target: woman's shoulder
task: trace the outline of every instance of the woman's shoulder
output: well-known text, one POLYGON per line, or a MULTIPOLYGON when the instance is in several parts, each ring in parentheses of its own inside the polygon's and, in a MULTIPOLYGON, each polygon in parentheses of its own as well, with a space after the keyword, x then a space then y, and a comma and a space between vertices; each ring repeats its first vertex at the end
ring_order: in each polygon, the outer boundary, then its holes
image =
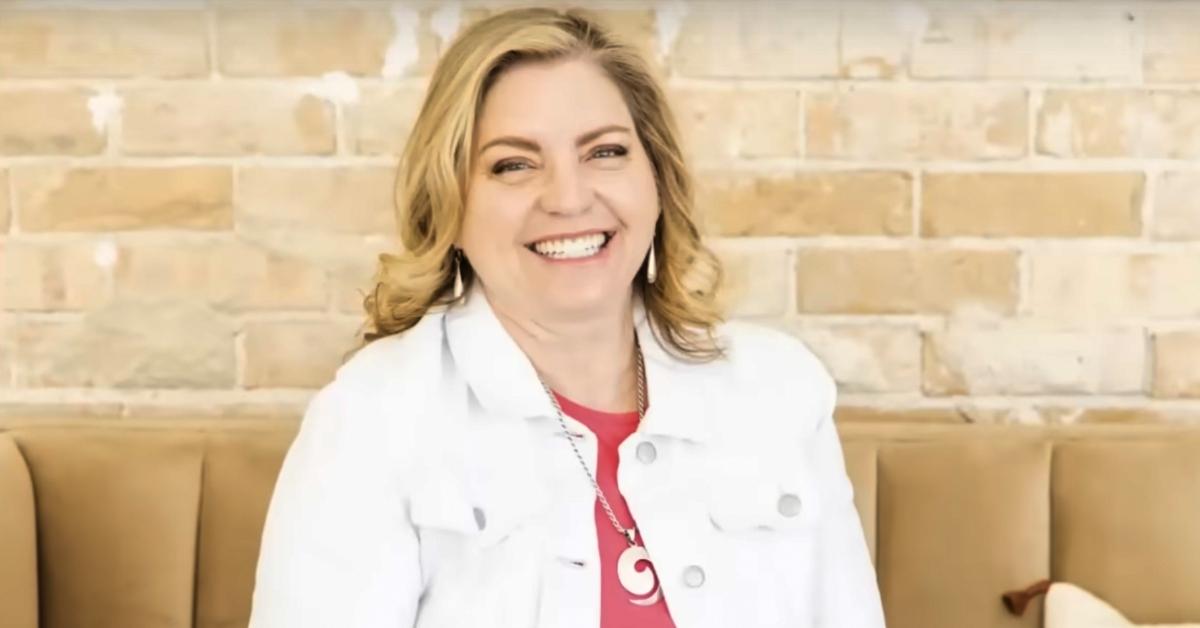
POLYGON ((344 428, 370 432, 395 429, 410 422, 409 417, 420 415, 430 401, 426 395, 438 388, 435 379, 440 371, 440 325, 434 316, 426 316, 414 327, 399 333, 379 338, 363 345, 337 368, 332 379, 319 389, 308 404, 306 423, 321 422, 327 418, 344 428))
POLYGON ((440 371, 440 326, 434 317, 428 316, 415 326, 403 332, 377 339, 360 348, 336 370, 334 377, 311 398, 305 413, 302 432, 324 435, 323 439, 331 442, 358 443, 350 451, 368 450, 378 447, 391 447, 408 439, 403 437, 410 431, 417 417, 424 415, 430 402, 426 395, 437 389, 435 379, 440 371))
POLYGON ((410 329, 374 340, 361 347, 336 370, 335 382, 343 382, 348 386, 375 388, 381 386, 395 387, 398 382, 411 382, 422 373, 438 373, 437 362, 440 358, 442 334, 439 313, 429 313, 410 329))

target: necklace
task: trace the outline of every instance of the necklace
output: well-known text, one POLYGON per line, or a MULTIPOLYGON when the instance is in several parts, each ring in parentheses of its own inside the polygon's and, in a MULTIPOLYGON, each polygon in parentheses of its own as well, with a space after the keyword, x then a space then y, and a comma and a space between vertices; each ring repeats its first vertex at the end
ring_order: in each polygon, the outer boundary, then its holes
MULTIPOLYGON (((598 499, 614 528, 626 539, 628 546, 619 557, 617 568, 618 578, 621 584, 630 594, 641 597, 629 599, 631 603, 641 606, 648 606, 657 602, 661 595, 656 576, 650 567, 638 572, 635 566, 642 561, 651 562, 646 548, 637 544, 635 527, 626 528, 620 524, 603 492, 579 450, 566 424, 562 410, 553 391, 539 378, 553 405, 561 428, 593 487, 598 499)), ((637 407, 639 425, 644 416, 645 408, 645 381, 644 364, 640 348, 635 335, 637 407)))

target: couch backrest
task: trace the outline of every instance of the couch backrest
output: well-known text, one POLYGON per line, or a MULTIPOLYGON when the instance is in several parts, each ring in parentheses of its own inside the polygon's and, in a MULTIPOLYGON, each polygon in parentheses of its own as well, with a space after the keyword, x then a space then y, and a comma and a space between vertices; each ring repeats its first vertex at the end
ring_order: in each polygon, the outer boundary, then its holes
MULTIPOLYGON (((1019 619, 1007 614, 999 595, 1045 578, 1073 582, 1094 591, 1140 623, 1200 621, 1200 427, 1112 426, 1058 428, 885 426, 851 424, 840 426, 847 465, 877 571, 890 628, 1040 626, 1040 602, 1019 619)), ((0 437, 0 503, 36 503, 38 579, 23 585, 31 596, 39 585, 42 628, 101 628, 133 626, 225 627, 246 626, 260 532, 274 480, 297 425, 292 420, 88 421, 28 423, 10 429, 11 442, 0 437)), ((0 512, 0 553, 26 557, 14 570, 0 564, 0 583, 31 578, 33 531, 30 524, 0 512)), ((9 621, 7 604, 0 604, 0 625, 33 628, 17 603, 17 620, 9 621)))
POLYGON ((15 428, 9 432, 24 455, 36 500, 41 628, 191 627, 226 628, 246 626, 262 524, 278 470, 295 431, 296 421, 243 421, 234 426, 222 421, 106 422, 101 426, 90 420, 68 426, 15 428))
POLYGON ((16 628, 35 628, 37 624, 37 570, 34 496, 26 464, 13 440, 6 434, 0 433, 0 626, 16 628))
POLYGON ((1041 626, 1040 603, 1021 618, 1011 617, 1000 602, 1000 592, 1022 588, 1044 578, 1075 583, 1106 599, 1136 623, 1175 623, 1200 620, 1200 426, 1110 425, 1059 427, 844 425, 841 434, 860 509, 869 529, 873 524, 873 554, 890 627, 1041 626))

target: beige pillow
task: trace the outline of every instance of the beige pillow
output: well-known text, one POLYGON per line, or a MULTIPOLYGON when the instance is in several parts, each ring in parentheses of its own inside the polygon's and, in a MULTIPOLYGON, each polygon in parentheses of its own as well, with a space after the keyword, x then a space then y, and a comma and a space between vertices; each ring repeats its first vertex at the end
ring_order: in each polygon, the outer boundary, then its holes
POLYGON ((1047 591, 1044 608, 1044 628, 1136 628, 1153 626, 1175 628, 1200 628, 1200 624, 1133 624, 1108 604, 1083 589, 1067 583, 1052 583, 1047 591))

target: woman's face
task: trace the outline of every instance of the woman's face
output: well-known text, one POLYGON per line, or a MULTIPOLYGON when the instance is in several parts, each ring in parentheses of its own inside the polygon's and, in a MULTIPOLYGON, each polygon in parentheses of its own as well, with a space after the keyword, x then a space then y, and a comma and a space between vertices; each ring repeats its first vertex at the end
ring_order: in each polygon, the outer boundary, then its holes
POLYGON ((458 242, 490 297, 547 317, 573 317, 623 305, 630 294, 633 279, 648 251, 659 210, 656 183, 649 159, 636 135, 631 115, 617 86, 593 63, 583 59, 519 64, 502 74, 485 98, 478 124, 463 227, 458 242))

